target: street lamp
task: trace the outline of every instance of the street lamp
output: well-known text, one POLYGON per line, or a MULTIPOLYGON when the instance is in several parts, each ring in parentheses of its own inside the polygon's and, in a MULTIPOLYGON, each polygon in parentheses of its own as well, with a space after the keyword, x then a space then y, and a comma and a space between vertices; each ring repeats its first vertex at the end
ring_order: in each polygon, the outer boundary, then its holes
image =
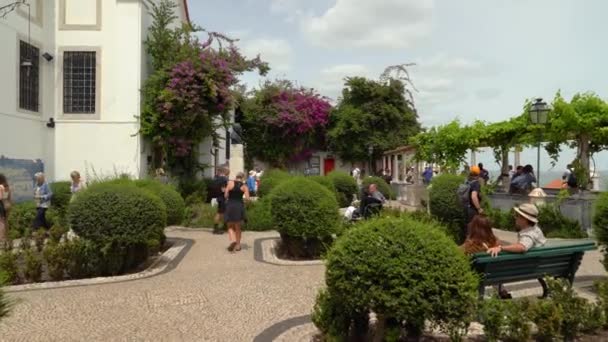
MULTIPOLYGON (((548 114, 550 110, 547 104, 541 98, 537 98, 530 108, 529 113, 532 123, 538 125, 543 125, 547 124, 548 120, 548 114)), ((537 148, 537 184, 539 188, 540 186, 540 149, 542 141, 542 129, 539 129, 539 136, 537 148)))
POLYGON ((368 146, 369 162, 369 174, 367 175, 371 176, 373 175, 372 173, 373 157, 374 147, 371 145, 368 146))

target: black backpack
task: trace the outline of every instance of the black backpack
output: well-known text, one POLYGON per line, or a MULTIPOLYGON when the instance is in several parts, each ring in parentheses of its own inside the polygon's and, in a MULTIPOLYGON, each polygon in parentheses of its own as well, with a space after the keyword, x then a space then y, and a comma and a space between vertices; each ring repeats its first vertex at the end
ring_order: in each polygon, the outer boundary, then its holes
POLYGON ((220 197, 223 195, 222 190, 222 188, 227 186, 227 178, 224 176, 215 176, 212 183, 211 189, 211 198, 215 198, 220 197))
POLYGON ((568 177, 567 180, 567 185, 572 188, 577 187, 578 184, 577 183, 576 177, 573 172, 571 172, 568 177))

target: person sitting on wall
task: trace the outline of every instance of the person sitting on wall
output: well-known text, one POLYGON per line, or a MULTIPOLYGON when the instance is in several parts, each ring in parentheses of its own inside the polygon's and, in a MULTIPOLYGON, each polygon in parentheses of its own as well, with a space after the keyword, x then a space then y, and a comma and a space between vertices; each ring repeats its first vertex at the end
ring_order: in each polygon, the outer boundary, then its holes
POLYGON ((524 166, 521 174, 512 179, 510 186, 510 193, 515 193, 527 195, 533 188, 533 184, 537 182, 536 178, 534 175, 532 166, 528 164, 528 165, 524 166))

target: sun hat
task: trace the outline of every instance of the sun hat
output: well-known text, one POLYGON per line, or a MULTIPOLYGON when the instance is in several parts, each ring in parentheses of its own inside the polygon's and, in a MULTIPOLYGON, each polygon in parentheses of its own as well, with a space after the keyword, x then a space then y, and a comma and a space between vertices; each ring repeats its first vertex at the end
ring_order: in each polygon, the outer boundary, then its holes
POLYGON ((476 176, 480 174, 480 168, 477 166, 471 166, 469 172, 470 170, 470 174, 476 176))
POLYGON ((249 175, 252 176, 256 175, 256 171, 252 170, 250 172, 249 170, 249 175))
POLYGON ((514 211, 521 216, 534 223, 538 223, 538 210, 536 206, 532 204, 528 203, 524 203, 519 206, 514 208, 514 211))

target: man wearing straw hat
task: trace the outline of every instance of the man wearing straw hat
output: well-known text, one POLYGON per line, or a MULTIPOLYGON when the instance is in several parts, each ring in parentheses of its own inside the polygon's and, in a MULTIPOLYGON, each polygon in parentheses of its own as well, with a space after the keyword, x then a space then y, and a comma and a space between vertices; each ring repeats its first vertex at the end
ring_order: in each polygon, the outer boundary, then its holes
POLYGON ((518 242, 510 245, 493 247, 488 249, 487 252, 493 256, 497 256, 501 251, 505 251, 515 253, 525 253, 531 248, 537 246, 542 246, 547 242, 542 231, 538 226, 538 210, 536 206, 528 203, 525 203, 513 209, 517 214, 515 223, 518 236, 518 242))
MULTIPOLYGON (((517 243, 504 246, 500 245, 488 249, 487 252, 493 256, 491 257, 496 257, 501 251, 505 251, 513 253, 525 253, 530 249, 537 246, 542 246, 547 242, 542 231, 538 226, 538 208, 534 205, 529 203, 525 203, 513 209, 517 214, 515 223, 518 236, 518 241, 517 243)), ((498 293, 500 298, 504 299, 508 299, 512 298, 511 294, 500 284, 498 286, 498 293)))

